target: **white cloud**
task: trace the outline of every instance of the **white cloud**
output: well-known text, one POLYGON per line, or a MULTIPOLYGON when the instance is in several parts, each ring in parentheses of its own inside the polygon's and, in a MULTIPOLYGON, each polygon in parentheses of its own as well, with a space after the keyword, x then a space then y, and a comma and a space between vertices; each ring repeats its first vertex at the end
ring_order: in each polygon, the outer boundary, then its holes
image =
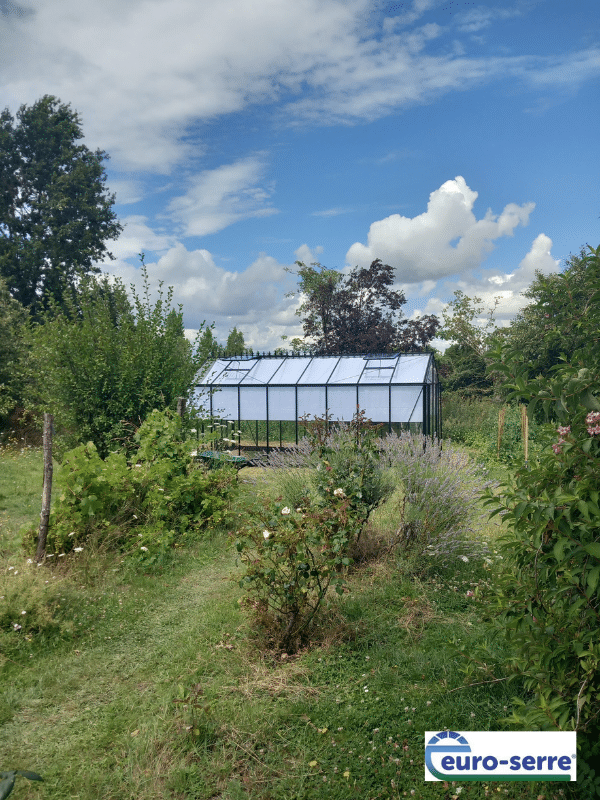
MULTIPOLYGON (((546 275, 559 271, 560 261, 553 258, 551 254, 552 240, 541 232, 534 240, 529 251, 512 273, 502 273, 490 270, 483 270, 477 274, 464 275, 457 281, 444 284, 443 296, 450 295, 458 288, 469 297, 479 297, 485 310, 493 307, 497 297, 499 302, 494 314, 498 326, 506 326, 522 308, 531 301, 522 294, 535 279, 536 271, 546 275)), ((438 286, 434 296, 429 299, 424 313, 439 314, 446 304, 439 298, 441 286, 438 286)), ((484 324, 486 320, 485 311, 479 319, 480 324, 484 324)))
POLYGON ((300 261, 307 265, 319 262, 318 256, 322 253, 324 248, 321 246, 316 246, 311 248, 306 244, 302 244, 294 253, 296 260, 300 261))
POLYGON ((430 195, 427 211, 413 218, 409 218, 395 214, 370 225, 367 245, 357 242, 351 246, 346 256, 346 263, 366 267, 377 257, 395 268, 397 280, 412 283, 423 280, 434 280, 478 267, 494 247, 494 241, 503 236, 511 236, 518 225, 526 225, 535 204, 530 202, 520 206, 513 203, 507 205, 499 216, 488 210, 483 219, 476 219, 472 209, 479 194, 469 188, 462 176, 457 177, 448 181, 430 195))
POLYGON ((116 258, 123 260, 134 257, 147 250, 155 252, 165 251, 174 246, 176 239, 174 235, 165 235, 158 233, 147 225, 147 217, 140 215, 130 215, 120 219, 124 227, 124 231, 117 240, 108 243, 108 248, 116 258))
POLYGON ((190 187, 184 195, 171 199, 162 217, 168 217, 177 224, 182 236, 201 236, 217 232, 234 223, 243 219, 271 215, 279 212, 267 204, 274 188, 261 186, 265 165, 263 158, 259 156, 252 156, 230 164, 221 166, 216 169, 203 172, 189 180, 190 187))
MULTIPOLYGON (((188 251, 182 243, 176 243, 155 262, 146 261, 149 278, 155 294, 161 280, 165 287, 173 286, 173 302, 183 306, 185 326, 189 330, 197 329, 203 321, 215 324, 217 339, 225 341, 229 331, 235 326, 242 330, 249 346, 272 349, 281 345, 281 334, 297 335, 300 323, 294 313, 298 301, 283 295, 294 288, 295 278, 284 270, 288 266, 263 253, 243 271, 233 272, 218 266, 210 252, 204 249, 188 251)), ((103 264, 105 270, 119 277, 127 286, 133 284, 138 292, 141 288, 141 271, 126 261, 103 264)))
MULTIPOLYGON (((253 104, 286 103, 279 111, 281 122, 349 123, 374 119, 401 108, 428 101, 442 93, 465 89, 492 80, 526 81, 538 88, 578 84, 600 73, 600 61, 597 48, 550 57, 519 56, 469 57, 455 39, 455 29, 430 23, 407 29, 438 3, 429 0, 416 0, 409 11, 376 26, 372 0, 262 0, 258 3, 236 0, 218 2, 135 0, 30 0, 31 13, 22 16, 0 15, 4 43, 0 55, 0 106, 33 102, 46 92, 68 99, 81 114, 88 145, 108 150, 117 166, 169 174, 175 165, 201 157, 205 149, 200 134, 192 125, 237 112, 253 104)), ((479 9, 462 23, 480 28, 500 12, 479 9)))

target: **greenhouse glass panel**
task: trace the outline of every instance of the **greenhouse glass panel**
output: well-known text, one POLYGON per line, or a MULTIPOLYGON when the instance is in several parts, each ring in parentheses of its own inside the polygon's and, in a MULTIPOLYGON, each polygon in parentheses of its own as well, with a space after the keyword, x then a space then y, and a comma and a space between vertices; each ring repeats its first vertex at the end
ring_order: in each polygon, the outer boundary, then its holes
POLYGON ((224 387, 213 394, 212 403, 212 416, 230 420, 237 420, 238 414, 238 392, 237 387, 224 387))
POLYGON ((280 421, 292 421, 296 420, 296 404, 295 397, 296 391, 294 387, 290 387, 268 386, 269 419, 280 421))
POLYGON ((314 384, 318 385, 327 383, 338 362, 341 357, 323 357, 319 358, 313 358, 311 362, 298 381, 298 385, 314 384))
POLYGON ((265 386, 259 387, 245 386, 240 388, 240 420, 267 420, 266 390, 265 386))
POLYGON ((334 420, 338 420, 351 421, 357 410, 357 397, 356 386, 329 386, 327 390, 327 401, 330 418, 334 420))
POLYGON ((225 361, 221 359, 217 359, 209 368, 205 375, 202 378, 202 382, 205 384, 212 384, 224 370, 228 365, 229 361, 225 361))
POLYGON ((421 355, 404 355, 400 357, 392 378, 392 384, 405 383, 410 383, 423 384, 427 368, 429 363, 430 357, 421 355))
POLYGON ((360 379, 360 384, 371 383, 390 383, 394 372, 395 364, 390 367, 366 367, 360 379))
POLYGON ((392 400, 392 421, 397 422, 423 422, 423 390, 422 386, 391 386, 392 400))
POLYGON ((291 384, 295 385, 299 380, 311 361, 311 357, 289 357, 284 360, 281 366, 274 375, 270 382, 271 385, 276 384, 291 384))
POLYGON ((384 386, 367 386, 359 385, 359 403, 361 410, 363 410, 368 418, 374 422, 389 422, 390 406, 390 392, 388 387, 384 386))
POLYGON ((255 364, 250 371, 245 374, 242 381, 243 385, 266 385, 281 364, 281 361, 276 359, 264 359, 255 364))
POLYGON ((325 394, 325 387, 303 387, 299 386, 297 389, 298 401, 298 418, 306 415, 323 417, 325 414, 326 409, 325 394))
POLYGON ((329 379, 328 384, 338 384, 342 383, 351 384, 357 384, 366 364, 364 357, 352 357, 348 356, 341 359, 334 370, 329 379))

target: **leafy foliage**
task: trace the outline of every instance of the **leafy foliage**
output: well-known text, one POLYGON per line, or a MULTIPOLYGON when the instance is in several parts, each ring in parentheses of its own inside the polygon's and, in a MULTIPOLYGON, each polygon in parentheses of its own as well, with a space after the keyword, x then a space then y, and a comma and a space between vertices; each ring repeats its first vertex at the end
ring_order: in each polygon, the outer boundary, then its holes
POLYGON ((26 380, 26 366, 28 351, 24 336, 27 314, 21 305, 9 295, 4 279, 0 278, 0 421, 4 420, 15 407, 21 404, 26 380))
POLYGON ((115 197, 106 193, 103 162, 108 156, 101 150, 91 151, 77 141, 83 138, 80 116, 67 105, 61 104, 56 97, 46 95, 29 107, 22 105, 14 119, 7 108, 0 115, 0 274, 6 279, 11 295, 36 316, 49 307, 50 300, 61 304, 64 293, 71 294, 82 276, 100 271, 94 262, 111 255, 105 246, 106 239, 116 239, 122 230, 112 209, 115 197))
POLYGON ((305 339, 311 340, 310 348, 315 354, 360 353, 389 352, 426 347, 435 335, 439 325, 438 318, 432 315, 415 320, 402 319, 400 308, 407 302, 403 293, 391 290, 394 280, 394 269, 377 258, 368 269, 355 267, 346 277, 335 270, 327 269, 317 263, 308 266, 298 261, 299 292, 307 297, 296 313, 304 318, 303 324, 305 339))
POLYGON ((481 490, 489 485, 479 468, 464 454, 447 443, 442 448, 442 442, 421 435, 391 434, 381 440, 382 462, 392 473, 395 481, 402 485, 403 495, 398 508, 397 525, 400 546, 413 561, 415 570, 423 575, 431 570, 487 556, 489 547, 474 536, 482 515, 478 503, 481 490))
POLYGON ((249 593, 244 605, 250 609, 259 625, 267 634, 268 642, 287 652, 294 652, 300 644, 308 641, 312 623, 332 583, 339 593, 343 592, 343 570, 353 562, 350 555, 370 514, 391 493, 392 485, 378 467, 379 457, 371 426, 358 411, 351 426, 330 434, 327 419, 302 420, 308 431, 308 442, 314 468, 311 482, 313 494, 306 493, 297 508, 284 506, 281 500, 256 507, 251 513, 245 512, 248 521, 236 539, 236 548, 246 569, 239 585, 249 593))
POLYGON ((4 771, 0 772, 0 800, 5 800, 11 793, 14 787, 16 778, 18 775, 32 781, 43 781, 42 777, 36 773, 30 771, 20 770, 13 770, 11 771, 4 771))
POLYGON ((523 294, 532 300, 512 322, 507 332, 507 341, 509 349, 520 351, 525 361, 529 362, 531 373, 548 375, 551 368, 565 359, 570 360, 576 351, 585 346, 589 328, 585 321, 591 314, 596 313, 594 297, 595 271, 583 248, 579 255, 572 255, 567 259, 564 271, 546 276, 539 272, 531 285, 523 294))
MULTIPOLYGON (((144 566, 161 563, 172 548, 186 538, 194 537, 209 525, 219 524, 225 517, 236 480, 233 470, 223 469, 207 472, 195 463, 183 436, 180 417, 172 412, 154 410, 135 434, 137 449, 128 460, 124 452, 113 452, 103 461, 93 443, 82 445, 67 453, 56 475, 62 493, 56 500, 51 514, 47 542, 48 558, 77 551, 92 541, 98 546, 131 554, 144 566)), ((25 541, 26 548, 33 550, 37 531, 33 528, 25 541)))
POLYGON ((584 260, 589 295, 583 308, 569 292, 571 276, 567 274, 553 277, 554 294, 544 294, 539 301, 539 311, 553 320, 565 315, 569 329, 585 344, 566 361, 551 368, 547 376, 531 377, 531 365, 519 351, 498 347, 496 369, 504 371, 511 396, 528 402, 531 416, 539 405, 548 418, 555 418, 560 423, 538 457, 518 469, 513 480, 496 496, 489 495, 488 502, 497 514, 502 512, 510 530, 503 548, 509 564, 499 601, 503 609, 501 617, 515 652, 512 662, 531 693, 531 700, 517 704, 512 720, 537 728, 578 730, 583 759, 586 763, 589 797, 600 790, 600 649, 597 633, 600 616, 600 334, 600 248, 590 249, 584 260))
POLYGON ((203 355, 185 339, 181 308, 175 309, 171 306, 172 290, 164 297, 160 283, 157 302, 152 303, 147 273, 143 265, 144 293, 140 298, 132 286, 133 304, 129 299, 124 285, 119 281, 88 279, 83 282, 75 299, 66 298, 64 311, 55 306, 53 315, 34 328, 32 337, 35 348, 35 370, 30 391, 31 404, 41 412, 51 410, 67 444, 92 441, 102 456, 130 441, 133 431, 154 408, 175 408, 178 396, 188 397, 203 355))

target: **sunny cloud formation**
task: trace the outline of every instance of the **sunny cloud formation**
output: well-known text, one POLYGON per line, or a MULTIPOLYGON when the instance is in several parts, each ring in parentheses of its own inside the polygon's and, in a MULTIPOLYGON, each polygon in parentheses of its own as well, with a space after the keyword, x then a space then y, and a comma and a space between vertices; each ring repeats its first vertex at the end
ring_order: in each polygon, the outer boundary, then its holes
POLYGON ((512 236, 515 226, 527 224, 536 203, 529 203, 519 206, 513 203, 506 206, 500 215, 494 215, 490 208, 483 219, 477 220, 473 212, 473 206, 479 194, 468 187, 463 177, 458 176, 431 193, 427 211, 411 219, 395 214, 370 225, 367 246, 357 242, 349 248, 346 258, 347 263, 367 266, 377 257, 395 268, 398 281, 407 284, 429 279, 435 280, 478 267, 493 248, 495 239, 505 236, 512 236))
POLYGON ((297 260, 345 269, 379 258, 395 267, 398 287, 407 293, 407 314, 439 312, 457 289, 486 298, 503 297, 502 320, 506 324, 525 302, 521 294, 538 270, 550 272, 587 242, 598 244, 600 210, 597 80, 600 75, 600 45, 589 22, 597 16, 597 0, 521 0, 380 2, 376 0, 169 0, 21 0, 0 0, 0 105, 13 113, 50 93, 79 112, 87 146, 107 151, 107 187, 116 194, 116 211, 125 228, 118 241, 107 243, 117 260, 103 262, 102 269, 139 285, 139 253, 145 252, 151 282, 172 285, 189 329, 213 320, 222 340, 235 324, 254 348, 272 349, 302 330, 295 312, 299 299, 284 296, 295 288, 295 277, 284 270, 297 260), (585 125, 574 124, 584 109, 585 125))

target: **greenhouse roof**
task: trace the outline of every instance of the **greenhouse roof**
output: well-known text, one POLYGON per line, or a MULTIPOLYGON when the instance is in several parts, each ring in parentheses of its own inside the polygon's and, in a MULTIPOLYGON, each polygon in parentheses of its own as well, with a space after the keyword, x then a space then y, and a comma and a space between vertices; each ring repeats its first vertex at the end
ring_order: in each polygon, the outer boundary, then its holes
POLYGON ((242 356, 216 359, 196 386, 212 387, 232 385, 247 386, 320 386, 370 384, 387 385, 418 385, 434 381, 432 366, 433 358, 432 353, 418 354, 397 353, 393 354, 381 354, 321 356, 242 356))

